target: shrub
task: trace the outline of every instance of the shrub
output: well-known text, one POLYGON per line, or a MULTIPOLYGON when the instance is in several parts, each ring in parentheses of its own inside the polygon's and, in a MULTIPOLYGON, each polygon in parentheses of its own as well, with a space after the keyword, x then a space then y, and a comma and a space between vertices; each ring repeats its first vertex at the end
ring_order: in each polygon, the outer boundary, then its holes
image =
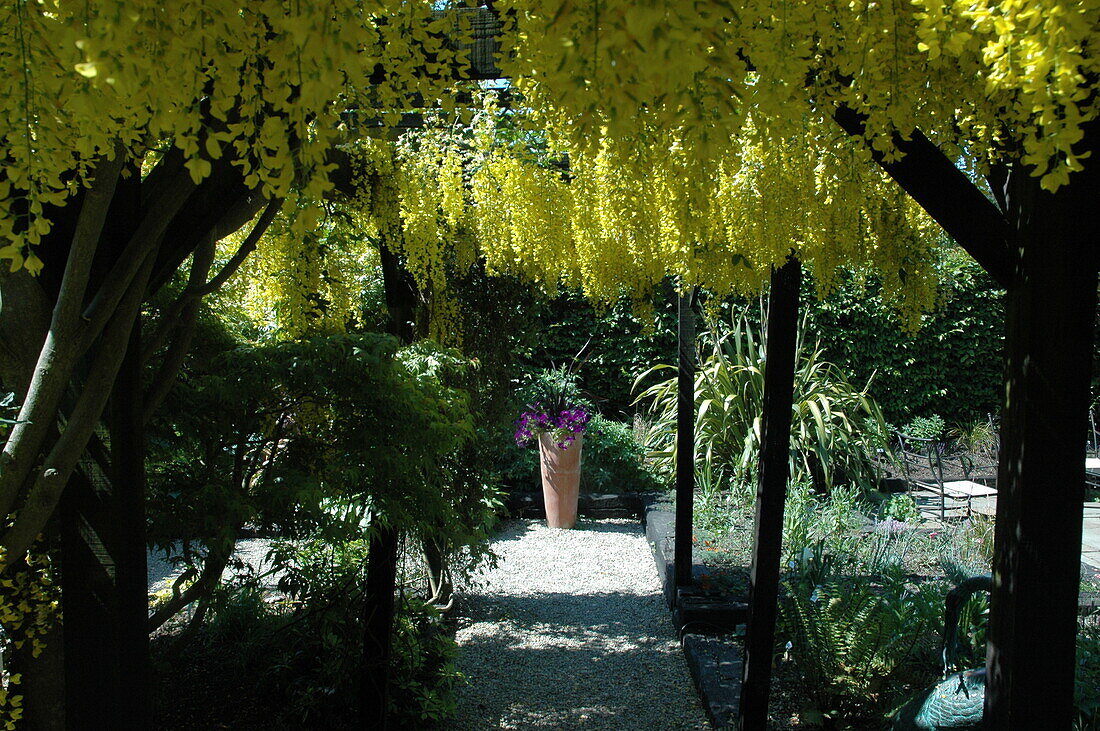
POLYGON ((883 502, 879 509, 879 518, 884 521, 890 519, 906 523, 918 523, 923 519, 919 509, 914 500, 909 494, 893 494, 883 502))
POLYGON ((908 436, 923 439, 937 440, 943 437, 946 426, 943 418, 936 414, 926 417, 916 417, 903 427, 902 432, 908 436))
MULTIPOLYGON (((368 551, 367 540, 340 542, 313 540, 298 544, 284 542, 276 546, 271 555, 275 566, 284 572, 278 584, 289 604, 275 634, 268 638, 266 661, 262 667, 267 694, 283 697, 282 718, 308 728, 340 728, 354 726, 358 711, 358 686, 363 649, 362 623, 364 572, 368 551)), ((457 650, 454 642, 443 629, 438 611, 406 593, 398 593, 390 672, 391 686, 389 719, 394 728, 420 728, 444 721, 453 711, 453 694, 460 677, 452 664, 457 650)))
POLYGON ((838 278, 837 289, 821 300, 813 295, 814 282, 806 277, 803 294, 811 329, 820 336, 827 358, 848 370, 856 381, 875 378, 872 392, 888 420, 899 424, 914 416, 937 411, 951 421, 976 420, 999 408, 1003 393, 1004 293, 981 267, 957 246, 945 246, 938 251, 939 293, 936 309, 924 317, 919 331, 910 335, 902 331, 893 307, 885 301, 876 278, 849 275, 838 278))
POLYGON ((1100 617, 1095 616, 1084 619, 1077 636, 1077 664, 1075 692, 1075 699, 1078 715, 1074 728, 1080 731, 1100 729, 1100 617))
POLYGON ((655 471, 647 464, 645 448, 636 439, 632 426, 594 414, 590 423, 584 446, 583 466, 581 474, 582 486, 585 490, 594 493, 610 493, 658 490, 662 484, 655 471))
POLYGON ((899 676, 915 669, 915 661, 923 651, 939 611, 940 595, 934 588, 926 586, 913 591, 895 574, 884 575, 877 586, 868 581, 847 577, 804 574, 785 583, 786 595, 780 605, 778 641, 783 643, 804 677, 819 718, 843 718, 849 721, 870 716, 882 716, 895 699, 888 694, 898 685, 899 676))
MULTIPOLYGON (((879 408, 865 389, 853 387, 838 367, 823 360, 821 346, 806 347, 803 327, 798 339, 792 425, 790 466, 793 481, 811 479, 827 488, 846 480, 869 485, 875 479, 877 438, 885 429, 879 408), (868 419, 876 428, 866 428, 868 419)), ((752 478, 760 446, 766 349, 742 312, 729 330, 721 331, 714 325, 704 337, 709 354, 697 371, 695 379, 695 448, 696 460, 746 481, 752 478)), ((656 462, 667 475, 675 469, 677 380, 675 376, 643 390, 636 401, 650 403, 654 419, 646 441, 656 462)), ((638 377, 639 382, 658 372, 676 370, 671 365, 658 365, 638 377)))
POLYGON ((946 532, 944 541, 940 550, 940 563, 949 581, 957 583, 970 576, 991 573, 994 545, 994 520, 986 516, 975 515, 964 523, 946 532))
POLYGON ((962 452, 984 462, 995 463, 998 458, 999 437, 989 417, 984 419, 957 426, 950 430, 948 435, 962 452))

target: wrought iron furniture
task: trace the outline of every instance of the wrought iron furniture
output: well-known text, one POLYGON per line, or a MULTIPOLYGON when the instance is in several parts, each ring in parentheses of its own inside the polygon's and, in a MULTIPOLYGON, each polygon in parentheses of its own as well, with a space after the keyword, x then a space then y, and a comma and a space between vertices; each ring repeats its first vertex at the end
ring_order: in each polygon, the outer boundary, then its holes
POLYGON ((943 521, 947 516, 948 500, 953 503, 952 507, 964 505, 967 518, 971 515, 973 498, 995 495, 996 461, 965 454, 952 454, 947 443, 942 441, 913 437, 897 432, 898 446, 897 455, 900 459, 908 489, 926 490, 939 496, 940 517, 943 521))

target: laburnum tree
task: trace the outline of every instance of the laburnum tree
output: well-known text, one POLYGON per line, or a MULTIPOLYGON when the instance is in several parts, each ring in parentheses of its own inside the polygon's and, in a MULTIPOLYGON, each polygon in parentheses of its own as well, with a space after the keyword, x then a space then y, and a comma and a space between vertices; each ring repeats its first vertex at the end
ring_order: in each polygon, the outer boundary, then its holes
MULTIPOLYGON (((1096 294, 1097 98, 1099 3, 1092 0, 814 2, 810 1, 636 3, 625 0, 493 2, 512 106, 527 132, 521 145, 504 146, 490 128, 466 136, 462 145, 431 134, 395 154, 406 186, 396 185, 399 222, 388 237, 417 277, 442 290, 441 262, 466 259, 471 235, 491 271, 517 271, 542 281, 580 286, 594 298, 645 293, 668 274, 720 292, 755 290, 794 252, 827 291, 837 266, 876 267, 909 320, 930 298, 930 222, 911 200, 976 257, 1009 292, 1009 334, 990 663, 990 722, 1004 728, 1069 727, 1090 341, 1096 294)), ((23 406, 3 450, 0 503, 7 518, 0 541, 6 577, 43 575, 32 556, 80 459, 94 461, 95 430, 127 352, 161 357, 166 378, 186 347, 186 325, 197 297, 219 283, 251 249, 278 207, 297 211, 297 231, 308 232, 317 220, 303 201, 321 199, 347 170, 335 166, 348 119, 388 121, 416 104, 452 109, 451 78, 467 72, 457 43, 470 16, 428 2, 236 3, 219 0, 164 5, 118 0, 78 3, 17 1, 0 10, 0 80, 4 166, 0 176, 0 256, 11 264, 0 280, 1 379, 23 406), (158 348, 129 347, 141 303, 186 262, 192 273, 184 298, 148 336, 158 348), (226 271, 210 276, 211 243, 251 220, 266 209, 226 271)), ((118 424, 126 423, 127 399, 116 398, 118 424)), ((387 175, 375 152, 371 181, 387 175)), ((481 125, 491 127, 500 116, 486 112, 481 125)))
MULTIPOLYGON (((573 282, 595 296, 645 290, 667 273, 721 292, 755 287, 792 252, 809 265, 826 291, 837 264, 879 267, 903 310, 927 287, 922 219, 889 198, 898 192, 868 168, 872 161, 1008 290, 1007 351, 994 587, 988 661, 987 723, 996 728, 1069 727, 1071 721, 1091 334, 1096 303, 1098 170, 1097 57, 1100 5, 1095 2, 916 2, 685 3, 640 6, 625 2, 515 4, 501 65, 528 106, 534 129, 544 130, 547 160, 568 161, 568 185, 551 163, 492 149, 478 151, 469 183, 480 244, 490 268, 517 268, 540 280, 573 282)), ((764 722, 759 693, 742 706, 742 727, 764 722)), ((770 665, 770 642, 753 658, 751 622, 748 668, 770 665)))
POLYGON ((141 704, 113 696, 96 700, 94 677, 141 678, 146 605, 140 488, 141 456, 135 438, 184 358, 201 298, 222 284, 247 256, 277 212, 284 208, 298 231, 310 231, 321 213, 314 204, 331 189, 329 156, 346 133, 343 114, 351 108, 366 122, 384 124, 403 108, 442 96, 461 60, 444 42, 459 20, 440 17, 435 4, 426 2, 287 7, 280 3, 199 3, 171 8, 155 3, 42 3, 21 1, 0 9, 0 63, 4 78, 3 166, 0 170, 0 258, 4 258, 0 381, 22 407, 3 447, 0 492, 5 633, 16 645, 18 669, 2 702, 12 721, 24 713, 42 727, 64 727, 65 710, 56 694, 62 682, 86 687, 87 709, 69 709, 70 720, 90 717, 93 708, 114 708, 120 725, 141 724, 141 704), (115 597, 94 593, 81 605, 65 603, 70 622, 57 626, 56 566, 40 558, 60 555, 65 584, 102 572, 131 602, 112 608, 115 597), (138 331, 139 310, 183 266, 188 283, 181 296, 138 331), (223 268, 215 268, 214 243, 256 219, 223 268), (122 649, 117 656, 96 658, 92 634, 122 649), (155 374, 145 393, 134 399, 143 371, 155 374), (116 622, 89 622, 104 605, 116 622), (102 671, 83 675, 77 667, 93 663, 102 671), (58 666, 63 638, 66 666, 58 666))

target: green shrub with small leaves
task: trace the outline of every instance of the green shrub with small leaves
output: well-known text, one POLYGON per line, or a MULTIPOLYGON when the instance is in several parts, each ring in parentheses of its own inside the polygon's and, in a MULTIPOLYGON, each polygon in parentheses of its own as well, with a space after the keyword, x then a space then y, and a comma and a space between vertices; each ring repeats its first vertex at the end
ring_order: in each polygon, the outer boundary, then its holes
POLYGON ((946 425, 944 419, 937 414, 933 414, 926 417, 916 417, 909 422, 903 427, 902 432, 907 436, 922 439, 938 440, 944 436, 946 425))
MULTIPOLYGON (((302 543, 281 542, 272 550, 273 565, 284 572, 278 586, 288 600, 277 631, 269 638, 267 662, 253 670, 263 672, 270 695, 283 694, 282 718, 309 728, 341 728, 353 726, 357 721, 358 687, 363 649, 362 615, 368 540, 347 541, 313 540, 302 543)), ((454 711, 453 694, 461 678, 453 664, 458 648, 442 626, 438 611, 403 590, 398 594, 392 642, 389 720, 392 728, 415 729, 445 721, 454 711)))
POLYGON ((890 495, 879 507, 879 518, 884 521, 890 519, 902 522, 915 524, 922 520, 922 516, 916 503, 910 495, 903 493, 890 495))
POLYGON ((822 299, 815 297, 813 280, 807 277, 802 291, 811 330, 821 338, 826 358, 844 367, 857 382, 875 376, 871 392, 889 421, 896 423, 937 412, 953 423, 977 420, 1000 408, 1003 390, 1004 292, 975 261, 958 246, 946 245, 938 250, 939 293, 935 309, 923 316, 919 332, 904 333, 893 310, 883 299, 881 287, 876 278, 851 274, 839 277, 836 289, 822 299))

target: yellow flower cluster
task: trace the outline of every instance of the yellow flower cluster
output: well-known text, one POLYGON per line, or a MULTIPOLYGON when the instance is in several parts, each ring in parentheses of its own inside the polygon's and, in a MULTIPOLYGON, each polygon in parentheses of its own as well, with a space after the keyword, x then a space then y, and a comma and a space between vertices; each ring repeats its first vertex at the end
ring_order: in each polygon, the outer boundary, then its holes
POLYGON ((1075 2, 1045 2, 1041 0, 970 1, 916 0, 918 48, 927 54, 931 64, 964 68, 984 82, 981 93, 963 107, 976 137, 983 142, 1011 134, 1022 142, 1025 162, 1043 177, 1042 186, 1051 191, 1068 182, 1070 172, 1081 169, 1081 156, 1072 149, 1082 136, 1081 125, 1097 116, 1095 84, 1100 72, 1100 1, 1082 0, 1075 2))
POLYGON ((462 330, 459 309, 449 283, 452 277, 468 270, 476 260, 477 250, 474 240, 462 227, 466 220, 464 152, 459 148, 459 139, 454 129, 430 126, 421 133, 404 135, 394 143, 367 137, 345 148, 353 161, 352 183, 356 192, 348 207, 358 209, 354 217, 361 239, 385 247, 403 257, 405 266, 415 280, 428 311, 428 335, 442 344, 456 346, 461 343, 462 330))
MULTIPOLYGON (((36 548, 27 554, 25 561, 20 566, 4 571, 7 561, 0 555, 0 625, 8 639, 18 649, 29 643, 33 657, 38 657, 44 648, 44 636, 60 622, 60 591, 54 580, 49 556, 36 548)), ((15 729, 23 714, 23 697, 13 691, 21 681, 20 674, 13 674, 0 684, 0 721, 6 729, 15 729)))
MULTIPOLYGON (((323 207, 316 203, 299 199, 296 209, 275 219, 255 250, 245 261, 223 298, 223 304, 234 300, 242 305, 244 314, 260 328, 272 333, 279 339, 295 339, 313 335, 342 333, 348 323, 360 317, 362 277, 377 267, 377 254, 356 223, 356 213, 334 205, 323 207)), ((231 257, 248 227, 227 239, 219 249, 219 259, 231 257)))
MULTIPOLYGON (((494 132, 469 136, 435 128, 396 144, 365 140, 363 195, 372 199, 363 223, 404 256, 430 301, 439 332, 455 310, 444 271, 464 268, 479 244, 492 270, 519 271, 550 286, 575 285, 604 300, 622 291, 641 293, 668 273, 724 291, 753 291, 792 248, 813 266, 825 290, 839 264, 879 267, 909 313, 928 301, 928 222, 870 167, 867 153, 842 138, 830 117, 839 104, 865 115, 868 143, 892 159, 894 137, 919 129, 978 173, 1005 154, 1019 155, 1052 191, 1081 166, 1082 124, 1096 118, 1100 0, 783 0, 655 3, 632 0, 501 0, 495 5, 504 23, 501 66, 518 101, 509 146, 494 132)), ((374 119, 392 122, 418 100, 453 110, 452 82, 466 52, 450 41, 468 30, 442 4, 425 0, 335 0, 323 4, 264 0, 182 0, 169 6, 149 0, 18 0, 0 7, 0 155, 0 258, 35 271, 42 266, 32 248, 50 229, 49 206, 64 204, 119 141, 127 154, 141 159, 152 145, 170 143, 182 150, 195 181, 211 173, 211 163, 230 153, 250 186, 285 200, 291 233, 308 239, 324 219, 315 204, 330 190, 326 155, 349 127, 374 119)), ((323 244, 283 245, 302 293, 325 285, 323 244)), ((296 301, 309 320, 317 320, 318 303, 296 301)))
POLYGON ((708 156, 713 146, 738 135, 750 109, 756 123, 773 137, 788 137, 808 115, 827 114, 835 104, 845 104, 868 116, 867 139, 889 157, 895 154, 890 137, 919 128, 954 154, 962 151, 986 164, 1012 144, 1022 145, 1025 160, 1047 189, 1056 190, 1081 163, 1072 146, 1081 139, 1081 125, 1097 115, 1096 77, 1100 67, 1100 2, 1096 0, 853 0, 844 3, 815 0, 765 0, 749 3, 716 2, 640 3, 629 0, 513 0, 496 4, 512 18, 503 67, 530 103, 540 124, 568 138, 573 149, 594 146, 602 131, 617 140, 634 131, 640 121, 666 129, 683 129, 687 147, 708 156))
MULTIPOLYGON (((489 109, 479 117, 472 145, 449 145, 455 159, 438 163, 434 177, 422 158, 418 162, 421 185, 440 191, 453 186, 451 169, 461 163, 468 171, 466 227, 473 232, 490 272, 515 273, 552 289, 560 284, 580 288, 593 300, 609 302, 625 295, 644 300, 666 276, 679 276, 683 286, 699 285, 719 294, 757 292, 768 279, 772 267, 794 252, 813 270, 822 295, 830 291, 839 267, 878 270, 908 327, 914 329, 936 296, 931 252, 941 235, 937 226, 869 161, 867 151, 840 131, 809 118, 788 137, 775 138, 758 129, 751 117, 746 120, 743 137, 714 148, 710 158, 697 154, 676 131, 644 124, 618 139, 605 126, 597 138, 574 148, 565 139, 540 147, 540 138, 500 130, 499 122, 514 126, 515 114, 489 109)), ((417 215, 435 220, 443 217, 439 207, 417 215)))
POLYGON ((185 0, 169 5, 151 0, 20 0, 0 6, 0 131, 3 164, 0 185, 0 256, 14 267, 40 268, 32 247, 51 229, 44 207, 63 204, 87 181, 90 170, 100 156, 114 156, 118 140, 128 155, 140 160, 152 144, 167 140, 185 153, 187 169, 196 182, 210 174, 213 162, 229 152, 248 183, 270 197, 320 199, 329 186, 324 158, 341 134, 341 113, 351 107, 362 120, 394 121, 395 112, 409 107, 412 98, 437 99, 464 60, 446 41, 454 23, 439 13, 440 4, 426 0, 333 0, 324 4, 275 0, 185 0))

